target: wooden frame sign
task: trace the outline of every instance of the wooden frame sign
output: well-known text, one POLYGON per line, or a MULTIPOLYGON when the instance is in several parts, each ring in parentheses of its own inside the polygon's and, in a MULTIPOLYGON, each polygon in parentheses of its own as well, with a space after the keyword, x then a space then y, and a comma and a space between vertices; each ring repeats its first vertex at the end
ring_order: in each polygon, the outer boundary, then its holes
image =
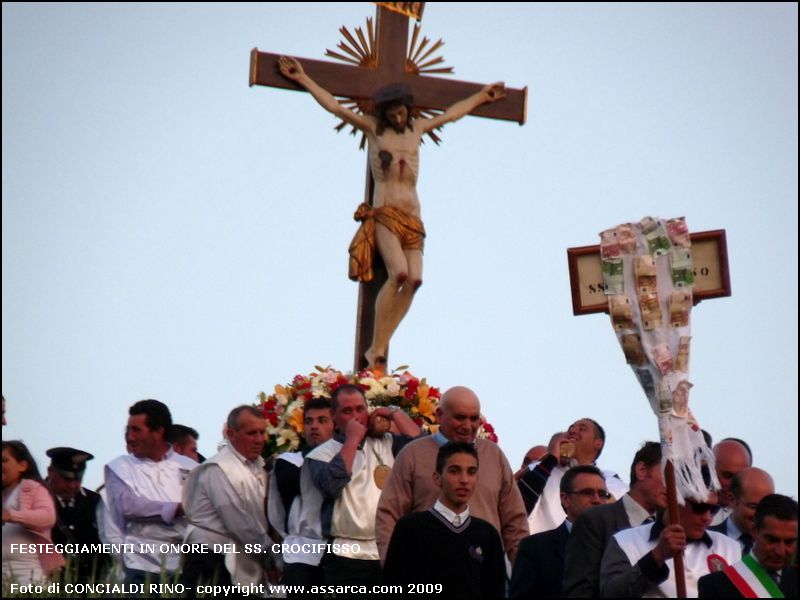
MULTIPOLYGON (((693 289, 694 305, 705 299, 731 296, 731 291, 725 230, 713 230, 691 234, 691 244, 694 266, 695 283, 693 289)), ((571 290, 574 315, 608 312, 608 302, 604 290, 600 245, 567 248, 571 290)))

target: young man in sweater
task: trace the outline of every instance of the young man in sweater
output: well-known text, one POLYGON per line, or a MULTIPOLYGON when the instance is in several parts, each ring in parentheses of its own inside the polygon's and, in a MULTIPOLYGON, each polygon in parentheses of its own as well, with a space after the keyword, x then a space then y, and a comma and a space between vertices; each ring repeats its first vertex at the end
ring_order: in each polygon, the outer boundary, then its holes
POLYGON ((442 597, 473 598, 495 598, 505 596, 505 569, 504 552, 498 532, 489 522, 470 515, 468 503, 478 480, 478 452, 469 442, 450 442, 439 448, 433 480, 440 491, 436 504, 427 511, 410 513, 398 521, 391 538, 384 567, 383 583, 387 585, 403 585, 405 593, 407 585, 423 583, 437 586, 436 593, 442 597))
POLYGON ((436 434, 422 437, 408 444, 396 458, 390 475, 382 491, 377 511, 375 524, 378 549, 384 562, 394 527, 400 518, 410 513, 430 509, 439 497, 439 490, 432 479, 438 449, 448 442, 466 442, 474 445, 479 455, 479 476, 470 504, 471 514, 491 523, 498 531, 509 559, 513 563, 519 543, 529 535, 524 504, 507 459, 496 443, 477 437, 482 420, 480 402, 476 394, 466 386, 455 386, 446 391, 436 412, 440 427, 436 434))

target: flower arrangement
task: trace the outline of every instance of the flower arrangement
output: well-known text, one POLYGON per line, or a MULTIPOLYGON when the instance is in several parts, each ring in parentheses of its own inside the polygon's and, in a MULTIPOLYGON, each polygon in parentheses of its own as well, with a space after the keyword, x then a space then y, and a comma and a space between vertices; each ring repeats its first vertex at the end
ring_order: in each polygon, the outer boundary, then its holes
MULTIPOLYGON (((316 370, 307 376, 296 375, 290 384, 275 386, 273 395, 260 392, 258 405, 267 421, 267 441, 264 451, 264 457, 287 451, 295 451, 303 446, 303 413, 306 400, 320 397, 330 398, 332 393, 343 384, 355 384, 363 390, 370 412, 378 407, 399 406, 424 432, 435 433, 439 427, 435 410, 441 397, 439 389, 428 384, 425 378, 420 379, 411 374, 406 366, 399 367, 389 374, 364 370, 353 373, 343 373, 332 368, 316 366, 316 370)), ((478 435, 497 443, 494 429, 485 419, 478 435)))

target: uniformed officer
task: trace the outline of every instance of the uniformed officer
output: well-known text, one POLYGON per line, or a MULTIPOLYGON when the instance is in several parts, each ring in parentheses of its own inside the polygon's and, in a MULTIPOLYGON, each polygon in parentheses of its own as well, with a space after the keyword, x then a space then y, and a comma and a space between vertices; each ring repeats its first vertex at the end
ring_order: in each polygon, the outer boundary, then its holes
MULTIPOLYGON (((50 448, 45 454, 52 459, 48 471, 47 483, 56 500, 57 520, 52 532, 53 543, 86 544, 100 544, 97 521, 98 507, 102 501, 100 495, 81 486, 87 462, 95 457, 90 453, 69 447, 50 448)), ((109 557, 103 553, 81 552, 73 554, 63 554, 68 560, 64 576, 64 581, 84 583, 91 581, 101 581, 109 565, 109 557)))

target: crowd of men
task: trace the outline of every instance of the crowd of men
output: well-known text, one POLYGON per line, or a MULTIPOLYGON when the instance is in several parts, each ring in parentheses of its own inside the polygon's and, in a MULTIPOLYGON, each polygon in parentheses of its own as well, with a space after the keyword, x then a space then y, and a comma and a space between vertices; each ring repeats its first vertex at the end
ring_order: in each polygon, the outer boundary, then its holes
POLYGON ((259 408, 243 405, 229 411, 219 452, 206 460, 197 453, 197 431, 173 423, 168 407, 158 400, 141 400, 130 407, 125 433, 126 451, 106 465, 103 497, 80 486, 91 453, 71 448, 51 448, 47 484, 56 502, 57 522, 52 532, 53 542, 110 543, 136 549, 116 556, 118 574, 108 553, 78 553, 67 563, 74 581, 116 576, 128 583, 159 582, 166 573, 188 586, 273 583, 329 590, 364 590, 379 585, 435 585, 434 592, 445 597, 676 597, 675 556, 681 553, 687 597, 797 597, 797 502, 776 492, 770 474, 752 465, 752 452, 742 440, 727 438, 713 447, 720 488, 705 498, 685 498, 673 523, 667 518, 661 444, 648 441, 634 453, 627 485, 619 475, 597 465, 605 443, 604 429, 590 418, 580 419, 552 437, 548 446, 532 448, 515 474, 498 445, 477 437, 481 422, 479 398, 465 386, 446 391, 437 410, 439 430, 425 435, 403 411, 391 406, 370 411, 361 388, 342 384, 331 397, 307 401, 303 420, 304 450, 263 459, 267 423, 259 408), (164 544, 189 550, 164 553, 164 544))

